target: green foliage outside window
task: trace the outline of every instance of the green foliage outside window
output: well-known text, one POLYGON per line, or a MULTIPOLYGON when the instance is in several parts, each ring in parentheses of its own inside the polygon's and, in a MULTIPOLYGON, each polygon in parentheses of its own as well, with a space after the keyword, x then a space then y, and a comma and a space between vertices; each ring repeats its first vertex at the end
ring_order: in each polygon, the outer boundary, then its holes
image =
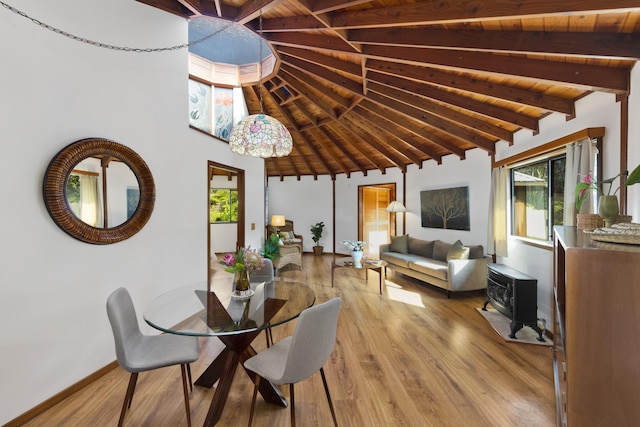
POLYGON ((238 219, 238 192, 234 189, 210 189, 210 223, 235 223, 238 219))
POLYGON ((80 179, 79 175, 70 174, 68 178, 67 183, 66 193, 67 199, 70 204, 78 203, 80 200, 80 179))

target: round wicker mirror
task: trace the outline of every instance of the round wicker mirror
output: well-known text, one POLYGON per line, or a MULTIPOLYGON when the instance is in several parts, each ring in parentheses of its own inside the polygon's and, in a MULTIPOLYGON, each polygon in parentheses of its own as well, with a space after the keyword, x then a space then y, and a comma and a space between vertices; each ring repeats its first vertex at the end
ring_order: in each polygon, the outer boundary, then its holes
POLYGON ((61 229, 71 236, 84 242, 95 244, 112 244, 126 239, 137 233, 148 221, 154 208, 155 198, 155 184, 151 173, 145 162, 136 152, 125 146, 113 141, 97 138, 89 138, 74 142, 61 150, 51 161, 46 171, 43 184, 43 193, 45 205, 53 220, 61 229), (139 200, 134 212, 124 223, 113 227, 103 228, 93 227, 82 220, 72 211, 67 198, 67 182, 74 168, 82 161, 90 157, 114 159, 121 161, 129 167, 137 179, 139 191, 139 200))

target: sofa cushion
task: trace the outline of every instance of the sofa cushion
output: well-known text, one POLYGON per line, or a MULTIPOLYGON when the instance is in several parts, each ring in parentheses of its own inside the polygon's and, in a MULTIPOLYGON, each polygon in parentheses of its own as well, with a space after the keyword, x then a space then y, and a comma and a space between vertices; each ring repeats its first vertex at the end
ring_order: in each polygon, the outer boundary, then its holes
POLYGON ((469 259, 480 259, 484 257, 484 249, 482 245, 470 245, 472 246, 468 246, 469 250, 469 259))
POLYGON ((468 247, 464 246, 460 240, 457 240, 450 248, 448 252, 446 257, 447 261, 452 260, 460 260, 469 259, 469 253, 470 251, 468 247))
POLYGON ((409 254, 408 247, 408 235, 406 234, 404 235, 391 237, 390 251, 397 252, 403 254, 409 254))
POLYGON ((409 263, 417 258, 415 255, 408 254, 404 254, 397 252, 384 252, 380 254, 380 258, 390 264, 397 265, 405 268, 409 268, 409 263))
POLYGON ((409 237, 408 240, 408 253, 422 256, 428 258, 432 258, 433 256, 434 241, 430 241, 409 237))
POLYGON ((410 262, 409 266, 412 270, 434 277, 444 280, 447 280, 448 272, 448 266, 446 262, 429 259, 424 259, 420 258, 410 262))
POLYGON ((432 258, 439 261, 447 261, 447 255, 451 246, 451 244, 437 240, 434 243, 433 256, 432 258))

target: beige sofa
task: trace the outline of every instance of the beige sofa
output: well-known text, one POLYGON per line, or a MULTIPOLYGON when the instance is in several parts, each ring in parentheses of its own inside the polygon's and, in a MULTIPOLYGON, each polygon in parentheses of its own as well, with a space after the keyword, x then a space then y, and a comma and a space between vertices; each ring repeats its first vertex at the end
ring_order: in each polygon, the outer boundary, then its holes
POLYGON ((431 241, 414 238, 407 235, 392 237, 391 243, 380 245, 380 258, 388 263, 385 269, 385 274, 387 268, 412 277, 446 290, 448 298, 452 292, 466 291, 484 289, 487 285, 487 266, 492 257, 485 256, 482 245, 466 246, 459 241, 452 244, 436 240, 431 241))

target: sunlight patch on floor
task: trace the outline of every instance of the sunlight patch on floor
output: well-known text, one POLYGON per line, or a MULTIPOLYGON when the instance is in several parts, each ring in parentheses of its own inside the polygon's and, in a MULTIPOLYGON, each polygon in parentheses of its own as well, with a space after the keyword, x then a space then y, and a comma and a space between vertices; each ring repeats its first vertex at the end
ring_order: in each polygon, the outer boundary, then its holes
POLYGON ((401 286, 387 279, 385 283, 388 297, 391 300, 400 302, 423 308, 424 308, 420 294, 413 292, 404 290, 401 286))

